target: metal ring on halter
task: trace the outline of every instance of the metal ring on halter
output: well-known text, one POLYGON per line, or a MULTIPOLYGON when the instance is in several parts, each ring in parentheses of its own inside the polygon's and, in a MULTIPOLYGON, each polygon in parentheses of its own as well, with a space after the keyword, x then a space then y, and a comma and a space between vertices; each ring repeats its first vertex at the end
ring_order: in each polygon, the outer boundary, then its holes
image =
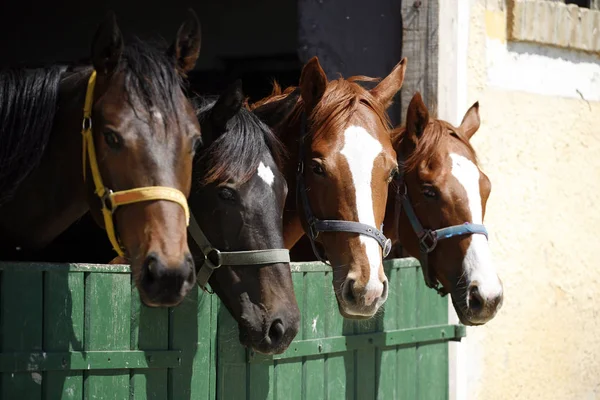
POLYGON ((100 198, 101 203, 103 208, 107 209, 108 210, 112 213, 114 213, 115 209, 113 206, 111 199, 111 195, 113 194, 113 191, 105 187, 104 192, 104 193, 100 198))
POLYGON ((437 245, 438 238, 436 232, 431 230, 425 230, 423 235, 419 239, 419 248, 422 253, 429 253, 433 251, 437 245))
POLYGON ((221 252, 217 249, 211 248, 205 255, 205 264, 212 270, 218 269, 218 268, 222 266, 222 261, 221 252), (213 254, 216 258, 216 260, 210 259, 213 254))
POLYGON ((83 131, 87 131, 92 129, 92 121, 91 117, 85 117, 83 118, 82 127, 83 131))

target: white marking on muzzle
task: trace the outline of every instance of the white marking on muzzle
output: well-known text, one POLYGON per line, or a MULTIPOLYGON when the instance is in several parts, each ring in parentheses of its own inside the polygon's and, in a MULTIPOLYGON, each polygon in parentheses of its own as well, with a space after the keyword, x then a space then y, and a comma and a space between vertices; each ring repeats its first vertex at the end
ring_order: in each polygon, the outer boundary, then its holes
MULTIPOLYGON (((485 299, 491 299, 499 296, 502 291, 502 287, 493 262, 488 242, 485 236, 480 234, 473 234, 463 262, 463 270, 468 283, 477 281, 480 295, 485 299)), ((479 224, 483 224, 483 215, 479 181, 480 181, 480 172, 476 165, 469 159, 459 154, 451 153, 450 156, 452 160, 452 174, 464 188, 467 194, 468 207, 470 208, 472 223, 479 224)))
MULTIPOLYGON (((354 186, 358 218, 359 222, 376 227, 372 194, 371 181, 375 160, 383 149, 381 143, 368 133, 364 128, 357 126, 349 126, 344 133, 344 146, 340 153, 347 159, 354 186)), ((365 305, 370 305, 373 301, 381 296, 383 291, 383 284, 379 279, 379 271, 382 262, 379 243, 374 239, 360 234, 360 240, 365 248, 370 267, 369 280, 365 288, 365 305)))
POLYGON ((267 185, 272 186, 272 185, 274 181, 274 174, 271 169, 271 168, 267 166, 261 161, 258 167, 257 173, 258 175, 267 185))

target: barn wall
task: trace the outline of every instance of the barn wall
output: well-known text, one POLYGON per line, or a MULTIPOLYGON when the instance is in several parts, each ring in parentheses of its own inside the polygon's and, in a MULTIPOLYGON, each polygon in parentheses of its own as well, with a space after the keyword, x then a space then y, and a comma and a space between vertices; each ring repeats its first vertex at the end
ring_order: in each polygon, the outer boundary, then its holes
POLYGON ((596 56, 539 45, 506 42, 506 7, 498 0, 476 0, 463 3, 470 17, 466 63, 466 102, 457 106, 461 115, 477 99, 480 103, 482 126, 473 139, 483 170, 490 178, 493 186, 485 220, 490 232, 490 243, 505 290, 504 305, 494 320, 482 327, 468 328, 467 338, 460 346, 459 369, 464 387, 459 398, 484 400, 507 399, 600 399, 600 317, 600 269, 598 263, 597 241, 600 236, 600 216, 597 205, 600 199, 600 59, 596 56))

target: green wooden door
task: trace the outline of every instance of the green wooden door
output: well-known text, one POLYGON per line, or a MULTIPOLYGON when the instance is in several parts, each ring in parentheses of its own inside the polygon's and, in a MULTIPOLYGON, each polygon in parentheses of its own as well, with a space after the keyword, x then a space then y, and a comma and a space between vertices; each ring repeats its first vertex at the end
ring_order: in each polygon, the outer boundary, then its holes
POLYGON ((345 321, 339 315, 331 286, 331 275, 327 266, 319 263, 293 264, 293 279, 302 314, 301 331, 286 353, 271 358, 249 352, 239 344, 237 325, 216 297, 194 290, 179 307, 171 309, 141 307, 137 292, 132 284, 128 267, 108 265, 68 265, 0 263, 0 399, 282 399, 443 399, 448 397, 448 341, 464 336, 463 326, 447 326, 447 302, 423 285, 417 262, 411 259, 386 261, 386 271, 390 280, 390 294, 384 310, 373 320, 358 322, 345 321))

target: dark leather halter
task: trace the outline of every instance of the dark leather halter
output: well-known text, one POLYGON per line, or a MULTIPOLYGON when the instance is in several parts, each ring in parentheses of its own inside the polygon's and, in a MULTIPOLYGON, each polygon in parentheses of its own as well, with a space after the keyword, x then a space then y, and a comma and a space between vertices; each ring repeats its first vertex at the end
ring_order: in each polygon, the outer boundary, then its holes
MULTIPOLYGON (((458 225, 442 228, 437 230, 424 228, 417 217, 409 198, 406 184, 404 178, 404 173, 400 172, 400 178, 396 195, 396 223, 399 223, 400 214, 403 207, 414 231, 418 238, 419 244, 420 255, 419 259, 424 277, 425 282, 428 287, 434 289, 443 297, 448 294, 445 288, 440 284, 435 276, 434 272, 430 269, 428 261, 429 254, 434 251, 439 241, 457 236, 462 236, 476 234, 482 234, 488 237, 488 232, 484 225, 480 224, 472 224, 468 222, 458 225)), ((399 164, 403 165, 401 159, 399 164)))
POLYGON ((304 174, 305 138, 307 137, 306 124, 306 113, 302 113, 299 145, 297 175, 296 176, 297 186, 296 195, 297 207, 301 207, 304 211, 304 217, 308 227, 308 235, 314 253, 318 260, 324 263, 329 264, 325 256, 316 245, 316 240, 320 232, 343 232, 354 233, 375 239, 382 249, 384 258, 390 253, 392 245, 391 240, 385 237, 382 231, 383 225, 378 229, 370 225, 354 221, 336 220, 321 220, 314 215, 311 209, 304 178, 304 174))

